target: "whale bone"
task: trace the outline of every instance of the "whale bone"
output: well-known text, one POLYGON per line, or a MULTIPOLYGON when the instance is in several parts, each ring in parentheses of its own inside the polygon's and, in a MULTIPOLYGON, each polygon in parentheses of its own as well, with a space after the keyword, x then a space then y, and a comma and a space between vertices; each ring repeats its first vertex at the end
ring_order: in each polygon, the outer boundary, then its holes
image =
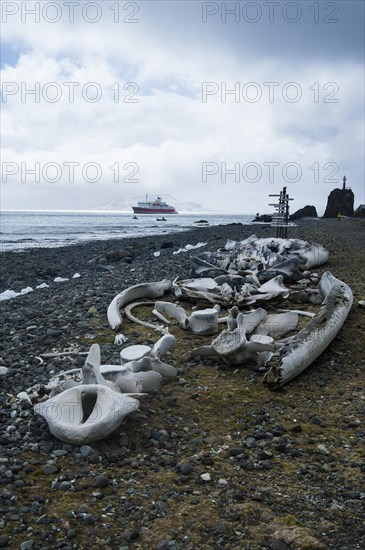
POLYGON ((144 298, 156 298, 160 297, 168 290, 172 287, 172 282, 165 279, 158 282, 141 283, 130 287, 126 289, 114 297, 108 308, 107 313, 108 322, 113 330, 117 329, 121 326, 123 321, 120 309, 130 302, 144 298))
POLYGON ((119 393, 106 386, 95 384, 88 384, 73 387, 45 401, 34 406, 35 412, 45 418, 52 434, 63 441, 75 445, 81 445, 103 439, 117 429, 127 415, 139 409, 139 401, 124 394, 119 393))
POLYGON ((351 308, 353 297, 351 288, 342 281, 334 277, 331 272, 327 271, 322 276, 320 283, 320 291, 325 296, 319 310, 303 329, 298 333, 271 358, 267 365, 270 370, 264 375, 263 383, 274 389, 279 388, 302 372, 306 368, 325 350, 342 326, 351 308))

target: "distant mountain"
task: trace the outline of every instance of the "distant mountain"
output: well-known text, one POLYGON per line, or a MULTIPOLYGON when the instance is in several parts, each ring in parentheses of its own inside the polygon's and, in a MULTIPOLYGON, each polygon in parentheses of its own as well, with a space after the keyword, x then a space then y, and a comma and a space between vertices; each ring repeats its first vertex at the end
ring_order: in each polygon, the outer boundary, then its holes
MULTIPOLYGON (((132 205, 137 205, 138 202, 146 200, 144 195, 124 195, 118 197, 103 205, 94 209, 94 210, 107 211, 121 211, 132 212, 132 205)), ((161 195, 162 200, 174 206, 179 213, 184 212, 195 212, 208 213, 211 211, 200 204, 190 201, 183 202, 171 195, 165 194, 161 195)), ((148 194, 148 200, 154 200, 157 195, 148 194)))

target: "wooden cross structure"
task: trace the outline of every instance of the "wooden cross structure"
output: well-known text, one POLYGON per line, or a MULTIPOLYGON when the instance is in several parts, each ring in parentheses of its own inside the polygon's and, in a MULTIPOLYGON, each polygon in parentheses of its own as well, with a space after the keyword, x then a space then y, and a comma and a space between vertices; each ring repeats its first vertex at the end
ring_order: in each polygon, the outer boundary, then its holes
POLYGON ((273 206, 277 212, 273 213, 271 226, 276 228, 276 238, 287 238, 287 231, 289 219, 289 201, 294 200, 294 199, 289 197, 286 187, 283 187, 282 191, 280 191, 280 194, 270 194, 269 197, 277 197, 279 198, 277 203, 269 204, 269 206, 273 206))

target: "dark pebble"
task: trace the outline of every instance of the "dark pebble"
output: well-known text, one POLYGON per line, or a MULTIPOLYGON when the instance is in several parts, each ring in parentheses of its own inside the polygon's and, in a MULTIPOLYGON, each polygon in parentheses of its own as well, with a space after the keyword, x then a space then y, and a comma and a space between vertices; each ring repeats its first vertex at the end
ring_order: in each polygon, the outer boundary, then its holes
POLYGON ((0 535, 0 547, 4 547, 8 545, 10 542, 10 537, 6 535, 0 535))
POLYGON ((107 487, 111 482, 110 480, 107 476, 103 475, 97 475, 90 483, 90 487, 97 488, 107 487))
POLYGON ((185 475, 186 475, 192 472, 193 471, 193 467, 192 464, 188 463, 183 463, 179 465, 179 469, 182 474, 185 475))
POLYGON ((274 541, 273 542, 270 546, 270 550, 289 550, 290 547, 289 547, 283 540, 279 539, 274 541))

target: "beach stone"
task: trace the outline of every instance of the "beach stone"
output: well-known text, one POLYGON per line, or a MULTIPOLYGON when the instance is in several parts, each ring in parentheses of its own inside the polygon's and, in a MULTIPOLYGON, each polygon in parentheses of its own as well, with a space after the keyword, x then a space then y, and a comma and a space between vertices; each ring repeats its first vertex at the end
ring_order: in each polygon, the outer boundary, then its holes
POLYGON ((234 457, 238 456, 245 453, 245 451, 244 447, 240 446, 235 446, 237 447, 232 447, 229 451, 230 455, 234 457))
POLYGON ((91 514, 84 514, 82 520, 83 518, 84 523, 88 525, 94 524, 96 522, 96 518, 91 514))
POLYGON ((68 451, 64 449, 58 449, 56 450, 55 450, 51 453, 56 457, 60 457, 64 456, 68 454, 68 451))
POLYGON ((348 423, 348 427, 351 428, 356 428, 360 426, 361 424, 361 420, 357 419, 353 420, 348 423))
POLYGON ((193 470, 193 465, 189 463, 183 463, 179 465, 179 469, 182 474, 185 475, 186 475, 192 472, 193 470))
POLYGON ((270 546, 270 550, 289 550, 290 547, 284 541, 280 539, 276 539, 278 540, 273 541, 271 545, 270 546))
POLYGON ((111 482, 110 480, 107 476, 103 475, 97 475, 90 483, 90 487, 97 488, 107 487, 111 482))
POLYGON ((68 481, 62 481, 59 486, 59 490, 69 490, 72 486, 72 484, 68 481))
POLYGON ((320 453, 324 455, 329 455, 330 453, 324 444, 319 444, 318 443, 317 448, 319 452, 320 453))
POLYGON ((0 547, 4 547, 8 545, 10 542, 10 537, 6 535, 0 535, 0 547))
POLYGON ((202 480, 207 482, 211 481, 211 477, 209 473, 205 473, 200 476, 202 480))
POLYGON ((58 471, 58 467, 53 464, 45 464, 42 469, 44 474, 46 474, 47 475, 56 473, 58 471))
POLYGON ((82 445, 80 448, 80 452, 82 456, 82 457, 86 458, 91 455, 94 451, 95 450, 91 447, 87 445, 82 445))

